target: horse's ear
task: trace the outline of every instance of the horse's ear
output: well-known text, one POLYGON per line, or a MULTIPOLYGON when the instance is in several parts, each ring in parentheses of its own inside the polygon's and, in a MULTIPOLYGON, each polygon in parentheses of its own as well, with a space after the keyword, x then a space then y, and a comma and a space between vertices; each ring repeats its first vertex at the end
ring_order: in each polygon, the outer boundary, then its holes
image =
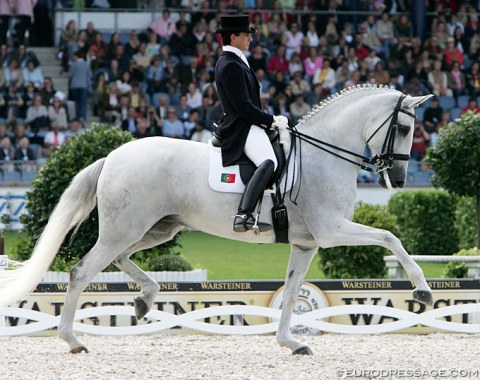
POLYGON ((408 96, 404 99, 402 103, 402 107, 407 108, 415 108, 417 107, 424 102, 434 96, 431 94, 423 96, 417 96, 411 97, 413 96, 408 96))

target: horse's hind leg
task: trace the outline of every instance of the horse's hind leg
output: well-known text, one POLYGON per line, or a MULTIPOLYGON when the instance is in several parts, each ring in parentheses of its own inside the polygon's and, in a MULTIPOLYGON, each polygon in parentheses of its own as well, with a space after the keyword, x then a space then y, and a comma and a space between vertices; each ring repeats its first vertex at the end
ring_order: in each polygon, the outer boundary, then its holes
POLYGON ((312 260, 319 247, 311 248, 304 248, 296 245, 292 245, 284 291, 283 295, 282 312, 277 335, 277 340, 280 345, 290 348, 293 354, 302 354, 311 355, 312 352, 308 346, 293 338, 290 330, 290 326, 294 307, 297 301, 298 295, 308 269, 312 260))
POLYGON ((123 255, 115 260, 114 264, 120 269, 134 280, 141 288, 141 296, 134 298, 134 307, 137 320, 139 320, 145 316, 151 308, 159 289, 158 283, 150 277, 134 263, 129 259, 130 253, 123 255))
POLYGON ((128 258, 135 252, 150 248, 171 240, 182 227, 174 216, 168 216, 158 222, 145 234, 143 238, 130 249, 119 257, 114 260, 114 264, 134 280, 141 288, 141 296, 134 299, 135 314, 137 319, 143 318, 151 308, 159 289, 158 283, 151 278, 133 262, 128 258))
POLYGON ((70 274, 70 280, 63 310, 58 330, 58 335, 70 346, 70 353, 79 353, 83 351, 88 352, 87 348, 78 341, 73 331, 73 325, 74 317, 79 296, 96 274, 105 268, 120 254, 126 249, 126 246, 120 246, 118 241, 116 245, 103 243, 100 238, 90 251, 72 270, 70 274))

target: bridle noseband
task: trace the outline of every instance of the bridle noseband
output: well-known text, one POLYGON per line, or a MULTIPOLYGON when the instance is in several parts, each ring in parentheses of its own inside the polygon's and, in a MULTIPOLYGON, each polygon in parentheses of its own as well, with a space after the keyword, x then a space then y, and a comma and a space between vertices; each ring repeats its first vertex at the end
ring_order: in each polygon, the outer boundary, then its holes
POLYGON ((401 95, 394 110, 387 118, 373 133, 367 140, 367 144, 387 122, 390 118, 390 123, 388 129, 382 148, 381 153, 372 157, 367 157, 315 138, 300 132, 294 127, 288 129, 293 136, 337 157, 360 167, 360 168, 370 172, 379 173, 385 170, 393 168, 394 161, 407 161, 411 158, 409 154, 405 154, 393 153, 396 133, 398 129, 398 114, 401 112, 415 119, 416 115, 400 107, 406 95, 401 95), (363 161, 360 163, 324 147, 331 148, 354 157, 360 158, 363 161))

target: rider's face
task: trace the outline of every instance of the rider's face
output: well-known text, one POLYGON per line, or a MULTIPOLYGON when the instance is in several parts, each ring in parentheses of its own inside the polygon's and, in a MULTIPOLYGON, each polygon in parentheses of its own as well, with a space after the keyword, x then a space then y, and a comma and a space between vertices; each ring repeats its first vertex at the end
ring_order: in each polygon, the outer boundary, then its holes
POLYGON ((231 46, 235 47, 241 50, 242 51, 247 51, 249 48, 249 46, 252 41, 252 37, 250 33, 246 33, 242 32, 238 35, 231 34, 231 46))

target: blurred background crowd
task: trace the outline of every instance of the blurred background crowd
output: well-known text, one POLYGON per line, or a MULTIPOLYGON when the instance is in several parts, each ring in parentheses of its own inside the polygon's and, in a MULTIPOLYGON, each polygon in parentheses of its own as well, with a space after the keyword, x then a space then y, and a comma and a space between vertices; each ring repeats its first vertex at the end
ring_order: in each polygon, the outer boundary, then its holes
MULTIPOLYGON (((421 163, 428 146, 435 144, 439 129, 464 112, 480 110, 477 99, 480 95, 480 26, 478 1, 451 1, 365 0, 361 1, 333 0, 318 1, 308 0, 155 1, 59 0, 2 0, 0 9, 0 159, 32 161, 44 158, 73 134, 80 133, 93 121, 102 121, 131 132, 135 137, 162 136, 207 142, 211 135, 213 123, 219 120, 223 112, 215 89, 213 73, 216 61, 222 50, 219 38, 214 32, 219 24, 220 15, 235 12, 247 13, 256 31, 247 57, 261 84, 262 107, 270 113, 286 115, 294 124, 321 100, 344 88, 365 84, 388 85, 410 95, 435 94, 434 98, 418 109, 412 152, 412 175, 420 182, 429 180, 428 167, 421 163), (85 12, 83 18, 88 18, 88 9, 110 11, 114 8, 154 8, 159 15, 140 31, 121 24, 117 30, 106 30, 90 21, 81 28, 75 20, 66 21, 54 42, 53 16, 59 9, 85 12), (51 77, 43 76, 41 63, 31 46, 55 46, 60 73, 68 78, 68 90, 58 91, 51 77), (424 11, 421 31, 415 16, 420 9, 424 11), (52 33, 44 32, 52 27, 52 33)), ((363 172, 358 181, 370 182, 375 179, 363 172)))

